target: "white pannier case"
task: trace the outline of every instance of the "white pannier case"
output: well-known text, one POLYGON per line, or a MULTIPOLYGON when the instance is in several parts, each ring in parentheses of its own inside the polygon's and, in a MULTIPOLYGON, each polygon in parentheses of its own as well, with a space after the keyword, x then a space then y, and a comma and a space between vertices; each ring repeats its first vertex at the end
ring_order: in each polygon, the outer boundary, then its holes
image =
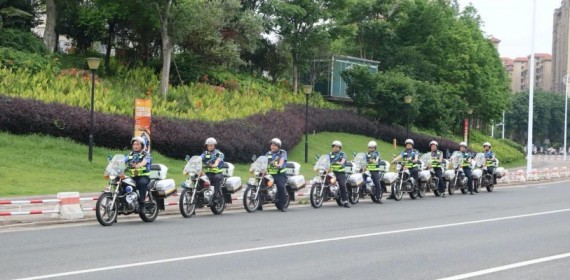
POLYGON ((224 162, 222 168, 222 175, 225 177, 232 177, 235 169, 234 165, 228 162, 224 162))
POLYGON ((166 179, 167 175, 168 169, 165 165, 161 164, 153 164, 152 163, 150 172, 149 177, 152 180, 161 180, 166 179))
POLYGON ((394 183, 397 180, 398 174, 394 172, 387 172, 386 174, 385 172, 381 179, 382 183, 385 184, 390 185, 394 183))
POLYGON ((495 176, 499 179, 505 176, 506 173, 504 168, 502 167, 497 167, 494 172, 495 176))
POLYGON ((481 178, 483 173, 481 169, 476 169, 472 171, 472 175, 473 179, 479 179, 481 178))
POLYGON ((176 189, 175 182, 173 179, 163 179, 165 180, 160 180, 156 182, 155 189, 157 193, 158 193, 159 197, 164 198, 168 197, 173 194, 176 193, 176 189))
POLYGON ((423 170, 419 172, 419 180, 422 182, 426 182, 431 178, 431 174, 430 170, 423 170))
POLYGON ((242 188, 241 178, 236 176, 237 177, 231 177, 227 178, 224 184, 224 186, 229 193, 234 193, 238 191, 242 188))

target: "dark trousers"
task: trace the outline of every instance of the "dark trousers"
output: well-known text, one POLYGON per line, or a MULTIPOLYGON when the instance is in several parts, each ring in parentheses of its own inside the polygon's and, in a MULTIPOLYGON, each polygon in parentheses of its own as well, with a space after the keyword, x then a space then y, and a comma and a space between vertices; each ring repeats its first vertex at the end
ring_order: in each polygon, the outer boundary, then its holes
POLYGON ((416 185, 419 181, 419 169, 416 167, 412 167, 414 168, 409 169, 411 177, 414 178, 416 185))
POLYGON ((470 167, 463 167, 464 174, 468 179, 468 191, 471 192, 473 191, 473 186, 472 171, 470 167))
MULTIPOLYGON (((380 175, 379 171, 370 171, 372 182, 374 183, 375 187, 375 194, 373 194, 377 197, 380 197, 381 188, 380 181, 380 175)), ((366 180, 368 176, 367 176, 366 173, 363 174, 364 180, 366 180)))
POLYGON ((215 195, 221 194, 221 186, 223 179, 223 177, 221 173, 214 173, 208 172, 210 173, 206 173, 207 176, 214 187, 215 193, 215 195))
POLYGON ((145 200, 146 195, 147 187, 150 182, 150 180, 148 176, 136 176, 138 177, 133 177, 134 182, 135 181, 137 189, 138 189, 139 193, 139 202, 143 203, 145 200))
POLYGON ((288 179, 285 173, 277 173, 279 174, 272 175, 274 179, 274 181, 277 187, 277 189, 278 209, 283 209, 286 203, 286 186, 288 179))
POLYGON ((439 180, 438 188, 440 193, 444 193, 445 191, 445 184, 443 178, 443 172, 442 168, 434 168, 435 175, 439 180))
POLYGON ((341 200, 344 202, 348 201, 348 198, 346 184, 346 173, 344 172, 334 172, 337 182, 339 185, 341 196, 341 200))

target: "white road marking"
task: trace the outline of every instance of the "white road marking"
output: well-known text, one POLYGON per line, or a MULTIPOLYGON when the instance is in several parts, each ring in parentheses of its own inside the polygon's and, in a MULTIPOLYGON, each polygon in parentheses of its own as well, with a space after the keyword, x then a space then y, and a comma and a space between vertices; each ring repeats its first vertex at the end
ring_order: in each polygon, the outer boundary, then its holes
POLYGON ((557 260, 570 257, 570 253, 561 254, 547 257, 545 257, 511 264, 483 270, 468 273, 440 279, 438 280, 458 280, 470 278, 483 275, 490 274, 502 271, 521 267, 551 261, 557 260))
POLYGON ((19 279, 43 279, 67 276, 83 274, 120 269, 159 264, 163 263, 176 262, 222 256, 268 250, 308 245, 345 240, 395 234, 428 230, 445 228, 476 224, 515 219, 568 212, 570 211, 570 208, 564 209, 526 214, 520 215, 495 218, 454 223, 422 227, 397 230, 379 232, 364 234, 338 237, 334 238, 321 239, 298 242, 281 244, 266 246, 212 253, 173 258, 143 262, 126 264, 81 270, 59 273, 43 275, 19 279))

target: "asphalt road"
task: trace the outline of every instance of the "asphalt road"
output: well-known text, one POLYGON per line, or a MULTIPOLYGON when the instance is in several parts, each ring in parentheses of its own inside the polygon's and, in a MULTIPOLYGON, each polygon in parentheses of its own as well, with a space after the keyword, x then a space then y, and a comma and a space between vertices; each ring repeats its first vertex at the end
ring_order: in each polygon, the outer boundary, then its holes
POLYGON ((472 279, 570 279, 570 187, 568 181, 548 184, 496 189, 493 193, 484 192, 473 196, 457 194, 446 198, 429 197, 413 201, 407 198, 399 202, 389 200, 382 205, 372 204, 368 198, 350 209, 338 208, 335 203, 328 203, 318 210, 305 205, 292 208, 285 214, 268 207, 265 211, 251 214, 240 211, 229 212, 219 216, 203 215, 185 219, 180 216, 158 218, 154 223, 146 224, 138 220, 122 221, 111 227, 103 227, 94 223, 0 232, 0 279, 52 276, 59 279, 359 279, 455 279, 477 275, 472 279))

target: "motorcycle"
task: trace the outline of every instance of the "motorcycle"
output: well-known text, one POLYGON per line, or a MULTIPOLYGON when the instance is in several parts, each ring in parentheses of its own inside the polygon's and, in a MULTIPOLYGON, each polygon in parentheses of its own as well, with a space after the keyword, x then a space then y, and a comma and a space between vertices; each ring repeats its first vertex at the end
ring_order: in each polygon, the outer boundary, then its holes
POLYGON ((288 178, 286 187, 290 202, 291 201, 295 201, 295 192, 296 192, 302 189, 306 186, 306 181, 303 175, 300 175, 300 164, 296 162, 290 162, 288 161, 286 165, 286 174, 288 178))
MULTIPOLYGON (((430 152, 423 154, 420 160, 422 163, 422 171, 419 172, 420 190, 419 196, 424 197, 426 191, 430 191, 434 193, 435 197, 440 195, 439 188, 439 178, 435 174, 434 168, 432 166, 433 160, 430 152)), ((445 160, 441 165, 444 172, 445 170, 445 160)))
POLYGON ((379 162, 379 171, 380 180, 379 178, 381 188, 379 197, 375 197, 375 189, 376 187, 373 182, 370 171, 366 170, 364 172, 367 176, 365 182, 365 186, 361 188, 360 195, 361 198, 365 198, 366 196, 370 196, 373 202, 377 202, 381 200, 383 195, 382 186, 383 185, 382 180, 385 174, 389 171, 390 163, 383 160, 379 162))
MULTIPOLYGON (((349 201, 353 205, 358 203, 361 195, 361 188, 365 185, 363 173, 365 170, 367 161, 366 157, 366 153, 359 153, 354 155, 353 161, 345 163, 345 167, 347 176, 347 193, 349 201)), ((368 175, 370 178, 370 174, 368 171, 368 175)))
MULTIPOLYGON (((277 186, 275 185, 273 176, 267 173, 268 165, 269 164, 267 156, 261 156, 259 157, 253 157, 254 162, 252 164, 250 170, 254 176, 249 178, 246 189, 243 195, 243 204, 247 212, 252 213, 256 211, 260 205, 264 204, 273 203, 277 208, 279 204, 277 196, 277 186)), ((284 206, 286 210, 290 203, 290 197, 289 192, 285 192, 286 200, 284 206)))
POLYGON ((338 206, 342 206, 342 204, 340 192, 340 188, 334 174, 330 168, 330 157, 327 155, 317 156, 316 157, 317 161, 314 167, 314 171, 318 172, 318 174, 312 181, 312 186, 310 192, 310 201, 313 208, 320 208, 324 202, 331 199, 335 199, 338 206))
POLYGON ((463 154, 458 151, 454 151, 450 158, 451 169, 446 170, 444 173, 444 179, 446 183, 446 187, 448 190, 449 195, 454 195, 456 190, 460 190, 464 194, 466 194, 468 189, 468 179, 465 175, 463 171, 462 165, 464 161, 463 154))
POLYGON ((222 173, 223 179, 221 184, 220 193, 216 193, 214 188, 206 174, 202 173, 203 164, 201 156, 186 156, 187 163, 182 173, 189 177, 182 185, 182 190, 179 201, 179 209, 183 217, 189 218, 195 215, 195 208, 209 207, 213 214, 218 215, 223 213, 226 204, 232 204, 232 199, 231 195, 241 189, 241 178, 233 176, 234 166, 230 163, 224 162, 222 168, 222 173))
POLYGON ((483 167, 484 174, 482 179, 481 182, 481 187, 485 187, 486 188, 488 192, 493 192, 494 188, 494 184, 493 175, 494 174, 497 179, 498 179, 502 178, 505 174, 505 170, 503 167, 499 167, 499 160, 497 159, 491 164, 494 168, 494 173, 492 174, 491 175, 488 171, 488 166, 483 167))
POLYGON ((396 183, 391 185, 393 186, 391 191, 395 201, 400 201, 403 197, 403 193, 408 193, 411 199, 416 199, 419 195, 419 188, 418 184, 411 176, 409 169, 405 167, 405 162, 397 162, 396 164, 397 178, 396 183))
POLYGON ((138 213, 141 219, 145 222, 152 222, 157 218, 159 210, 163 211, 165 208, 164 199, 177 192, 174 180, 170 179, 166 179, 168 168, 161 164, 151 164, 149 177, 150 181, 147 187, 147 192, 143 206, 140 210, 139 201, 139 191, 133 178, 125 175, 125 171, 127 168, 126 157, 122 154, 118 154, 108 158, 109 162, 104 172, 104 176, 109 182, 108 186, 99 197, 96 203, 96 217, 99 223, 103 226, 110 226, 117 221, 118 214, 127 215, 138 213))
POLYGON ((471 165, 472 167, 472 172, 473 188, 474 192, 478 193, 480 188, 482 184, 483 174, 483 170, 486 160, 485 155, 482 153, 477 153, 471 165))

